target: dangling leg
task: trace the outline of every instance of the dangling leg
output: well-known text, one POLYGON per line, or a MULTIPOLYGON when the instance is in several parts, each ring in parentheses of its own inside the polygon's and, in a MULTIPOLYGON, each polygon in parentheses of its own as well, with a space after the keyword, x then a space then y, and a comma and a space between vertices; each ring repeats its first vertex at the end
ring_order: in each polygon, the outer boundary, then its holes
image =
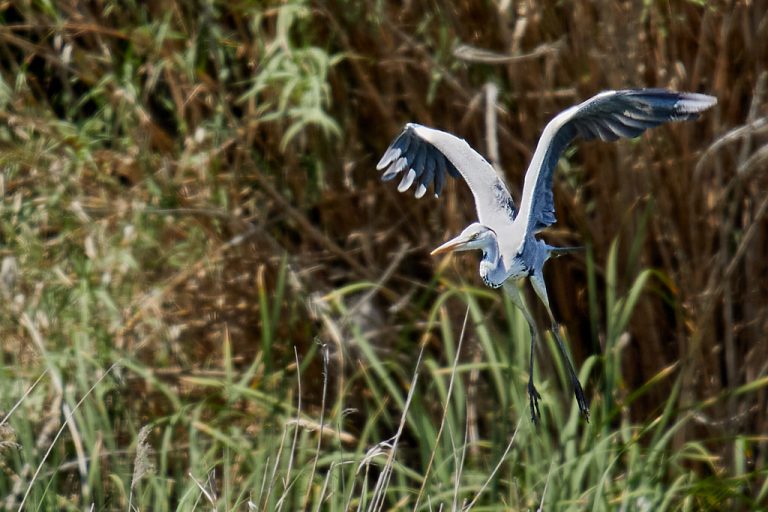
POLYGON ((534 352, 537 333, 533 318, 526 307, 516 283, 510 281, 504 283, 504 289, 516 307, 520 309, 529 325, 530 335, 530 347, 529 378, 528 386, 529 402, 532 422, 537 425, 541 416, 538 401, 541 397, 534 385, 534 352))
POLYGON ((530 280, 534 290, 544 305, 549 316, 552 326, 551 328, 554 335, 562 358, 566 363, 567 369, 578 405, 581 412, 584 417, 589 421, 589 407, 577 375, 571 362, 559 333, 559 326, 555 320, 549 304, 546 288, 542 273, 539 271, 531 275, 530 280))

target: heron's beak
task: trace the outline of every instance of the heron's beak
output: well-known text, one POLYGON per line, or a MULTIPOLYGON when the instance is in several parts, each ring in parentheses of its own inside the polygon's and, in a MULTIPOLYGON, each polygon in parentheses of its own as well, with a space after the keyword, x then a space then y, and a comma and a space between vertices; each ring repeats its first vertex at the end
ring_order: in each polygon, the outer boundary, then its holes
POLYGON ((457 237, 445 243, 433 250, 430 254, 433 256, 459 250, 468 243, 468 240, 462 237, 457 237))

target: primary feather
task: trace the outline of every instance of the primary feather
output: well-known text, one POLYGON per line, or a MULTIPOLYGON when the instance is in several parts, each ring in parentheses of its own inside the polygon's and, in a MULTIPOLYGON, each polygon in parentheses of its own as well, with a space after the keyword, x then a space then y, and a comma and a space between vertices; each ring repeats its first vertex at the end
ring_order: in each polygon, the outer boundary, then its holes
POLYGON ((398 190, 403 192, 416 184, 415 196, 419 198, 424 195, 429 185, 433 183, 435 195, 439 196, 443 187, 446 174, 456 177, 462 176, 473 193, 479 221, 490 228, 512 222, 516 212, 513 200, 505 184, 490 164, 463 140, 449 133, 413 123, 409 123, 386 151, 377 165, 377 170, 384 170, 382 180, 390 180, 402 174, 398 190))

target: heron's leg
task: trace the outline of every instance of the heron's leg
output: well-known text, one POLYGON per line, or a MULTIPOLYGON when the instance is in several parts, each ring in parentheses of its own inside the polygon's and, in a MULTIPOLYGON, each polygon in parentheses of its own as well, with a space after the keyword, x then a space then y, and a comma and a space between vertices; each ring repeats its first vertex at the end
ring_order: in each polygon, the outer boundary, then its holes
POLYGON ((565 361, 578 406, 581 412, 588 421, 589 418, 589 407, 587 402, 581 385, 572 363, 567 353, 563 342, 559 332, 559 326, 556 321, 550 307, 545 283, 541 272, 535 272, 530 278, 531 283, 536 293, 544 305, 546 309, 552 325, 551 328, 557 343, 562 359, 565 361))
POLYGON ((534 385, 534 352, 537 334, 534 321, 523 300, 516 283, 512 282, 506 282, 503 287, 513 303, 522 313, 529 325, 530 335, 530 350, 529 373, 528 391, 532 422, 537 425, 541 415, 538 401, 541 397, 534 385))

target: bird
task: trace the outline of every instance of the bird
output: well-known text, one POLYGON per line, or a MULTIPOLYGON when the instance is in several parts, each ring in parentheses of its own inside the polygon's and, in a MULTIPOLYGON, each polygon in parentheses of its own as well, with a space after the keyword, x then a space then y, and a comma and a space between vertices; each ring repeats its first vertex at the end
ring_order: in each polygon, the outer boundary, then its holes
POLYGON ((530 350, 528 392, 531 421, 537 425, 541 416, 539 401, 541 397, 534 384, 534 351, 538 336, 535 322, 521 295, 520 287, 527 279, 546 310, 560 355, 565 361, 570 382, 581 414, 589 422, 589 404, 559 332, 559 326, 552 312, 543 273, 544 264, 551 258, 574 251, 579 248, 551 246, 535 235, 556 222, 552 185, 555 168, 564 150, 577 138, 607 141, 637 137, 647 130, 671 121, 693 120, 717 103, 717 99, 710 95, 653 88, 604 91, 557 114, 544 128, 525 174, 520 202, 518 207, 504 181, 494 168, 464 140, 447 132, 409 122, 384 153, 376 167, 385 182, 402 175, 397 191, 405 192, 414 185, 416 199, 423 197, 429 185, 433 186, 435 198, 440 196, 447 176, 464 179, 473 194, 478 221, 470 224, 457 236, 434 249, 432 255, 462 251, 478 250, 483 252, 478 269, 483 282, 491 288, 502 288, 527 321, 530 335, 530 350))

